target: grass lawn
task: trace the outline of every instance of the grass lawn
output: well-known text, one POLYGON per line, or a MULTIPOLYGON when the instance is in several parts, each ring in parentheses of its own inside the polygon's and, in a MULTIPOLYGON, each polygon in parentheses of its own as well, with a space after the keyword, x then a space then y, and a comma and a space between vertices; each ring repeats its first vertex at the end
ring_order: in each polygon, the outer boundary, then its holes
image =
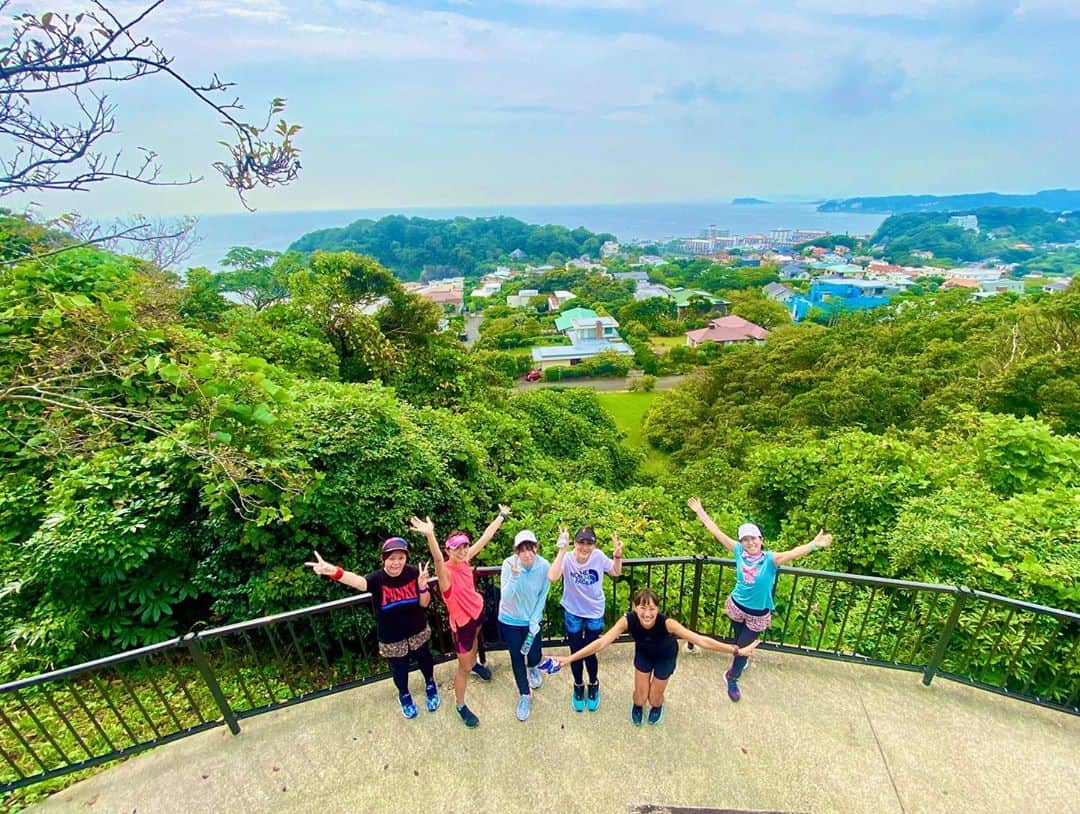
POLYGON ((672 337, 668 337, 656 335, 650 335, 649 339, 649 343, 653 350, 660 353, 665 353, 673 347, 686 345, 686 339, 685 335, 680 335, 672 337))
POLYGON ((669 456, 652 448, 642 437, 642 421, 644 414, 658 393, 654 392, 601 392, 597 394, 601 404, 613 417, 621 430, 626 433, 626 444, 644 451, 646 457, 641 466, 642 471, 652 474, 660 474, 667 471, 669 456))

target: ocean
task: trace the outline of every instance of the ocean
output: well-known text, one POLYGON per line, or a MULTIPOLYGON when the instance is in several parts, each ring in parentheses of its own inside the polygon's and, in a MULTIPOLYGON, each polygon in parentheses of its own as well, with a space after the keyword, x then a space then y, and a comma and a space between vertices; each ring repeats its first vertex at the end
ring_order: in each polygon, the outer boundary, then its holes
POLYGON ((532 224, 554 224, 574 228, 582 226, 594 232, 609 232, 621 240, 662 240, 680 237, 698 237, 707 226, 713 225, 734 234, 764 233, 777 228, 824 230, 834 233, 872 234, 884 220, 886 215, 818 212, 815 204, 781 203, 735 205, 718 203, 670 203, 457 207, 424 207, 232 214, 200 216, 197 230, 202 239, 187 265, 216 269, 220 260, 232 245, 282 251, 301 236, 313 230, 343 226, 362 218, 377 219, 391 213, 432 218, 511 216, 532 224))

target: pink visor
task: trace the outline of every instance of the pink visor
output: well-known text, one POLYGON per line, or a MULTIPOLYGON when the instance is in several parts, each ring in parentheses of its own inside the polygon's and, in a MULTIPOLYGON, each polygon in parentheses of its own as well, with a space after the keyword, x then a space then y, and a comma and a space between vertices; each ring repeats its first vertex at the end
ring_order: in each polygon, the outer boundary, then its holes
POLYGON ((452 534, 447 540, 445 544, 448 549, 452 549, 468 545, 470 541, 469 535, 463 533, 452 534))

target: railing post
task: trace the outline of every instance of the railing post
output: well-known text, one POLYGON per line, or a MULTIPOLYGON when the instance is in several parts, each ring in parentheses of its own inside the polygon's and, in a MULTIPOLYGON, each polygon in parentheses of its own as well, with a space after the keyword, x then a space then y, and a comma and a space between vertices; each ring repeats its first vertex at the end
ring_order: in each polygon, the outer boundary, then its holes
POLYGON ((226 698, 211 668, 206 659, 198 640, 198 633, 192 632, 184 635, 183 640, 189 651, 196 666, 223 716, 226 724, 233 735, 239 734, 240 728, 237 719, 226 698))
POLYGON ((699 614, 699 605, 704 558, 705 559, 704 555, 699 554, 694 556, 694 571, 692 593, 692 599, 689 626, 691 630, 697 630, 699 614))
POLYGON ((933 655, 925 668, 922 683, 929 686, 934 676, 938 670, 943 660, 952 635, 958 622, 960 613, 973 591, 965 586, 959 586, 954 595, 954 603, 948 617, 933 655))
MULTIPOLYGON (((689 624, 690 629, 696 631, 699 617, 699 604, 703 563, 705 558, 704 555, 699 554, 694 556, 694 572, 691 602, 691 610, 689 624)), ((694 644, 688 641, 686 646, 688 651, 694 651, 694 644)))

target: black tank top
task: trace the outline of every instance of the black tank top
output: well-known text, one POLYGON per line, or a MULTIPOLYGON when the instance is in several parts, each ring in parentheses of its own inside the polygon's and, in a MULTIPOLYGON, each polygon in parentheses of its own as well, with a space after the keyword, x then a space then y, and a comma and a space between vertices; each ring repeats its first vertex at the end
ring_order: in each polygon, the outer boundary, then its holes
POLYGON ((630 611, 626 615, 629 631, 635 643, 637 650, 643 655, 652 659, 670 658, 677 654, 677 639, 666 630, 666 615, 658 613, 654 625, 647 629, 642 626, 634 612, 630 611))

